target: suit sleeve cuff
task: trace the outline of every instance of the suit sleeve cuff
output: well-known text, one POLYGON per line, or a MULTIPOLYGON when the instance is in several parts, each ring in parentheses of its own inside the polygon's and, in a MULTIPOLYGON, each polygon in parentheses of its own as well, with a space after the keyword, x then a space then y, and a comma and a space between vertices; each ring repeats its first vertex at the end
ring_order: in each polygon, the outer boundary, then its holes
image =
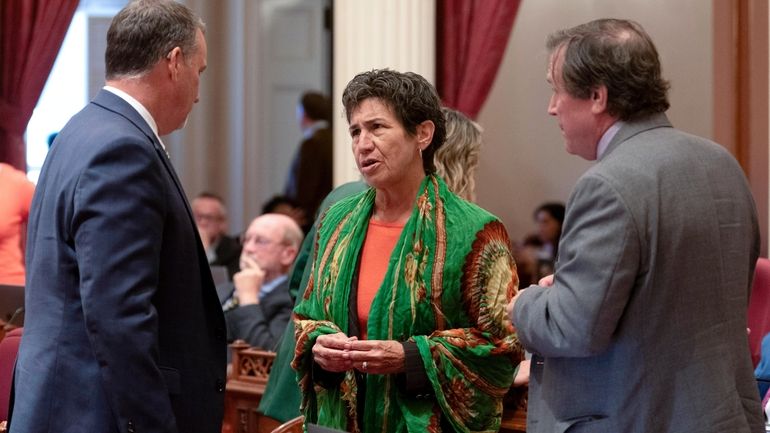
POLYGON ((433 389, 426 372, 416 343, 411 341, 401 342, 405 354, 404 373, 399 373, 396 377, 396 383, 400 391, 408 395, 411 395, 419 399, 433 398, 433 389))
POLYGON ((323 369, 316 363, 312 361, 312 369, 311 373, 313 382, 316 383, 326 389, 333 389, 338 387, 341 383, 344 377, 344 373, 340 372, 330 372, 323 369))

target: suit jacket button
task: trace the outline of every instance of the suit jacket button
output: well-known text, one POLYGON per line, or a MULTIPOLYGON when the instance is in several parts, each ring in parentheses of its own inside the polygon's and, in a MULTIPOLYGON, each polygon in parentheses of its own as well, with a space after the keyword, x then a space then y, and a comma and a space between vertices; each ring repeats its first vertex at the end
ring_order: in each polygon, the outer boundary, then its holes
POLYGON ((223 381, 221 380, 217 380, 217 392, 221 393, 224 392, 225 388, 225 385, 223 381))
POLYGON ((135 433, 134 425, 133 421, 129 420, 127 424, 127 432, 130 433, 135 433))

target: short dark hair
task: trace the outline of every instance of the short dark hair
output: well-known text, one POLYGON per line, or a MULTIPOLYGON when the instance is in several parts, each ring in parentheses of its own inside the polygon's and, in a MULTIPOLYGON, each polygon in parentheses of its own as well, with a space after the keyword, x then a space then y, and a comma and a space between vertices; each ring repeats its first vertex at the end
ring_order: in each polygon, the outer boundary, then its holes
POLYGON ((310 91, 303 94, 300 99, 300 103, 306 116, 311 119, 316 121, 321 120, 329 121, 331 117, 331 104, 329 99, 324 95, 318 92, 310 91))
POLYGON ((633 21, 616 19, 598 19, 575 27, 555 32, 548 37, 547 48, 551 55, 552 66, 556 59, 555 53, 563 49, 563 64, 561 78, 568 93, 574 97, 587 100, 596 87, 602 85, 607 87, 608 98, 607 109, 610 114, 624 120, 628 120, 666 111, 670 105, 667 98, 669 83, 662 78, 659 56, 654 44, 641 25, 633 21))
POLYGON ((391 108, 398 119, 410 135, 416 135, 418 125, 427 120, 433 121, 435 127, 432 141, 422 152, 423 167, 426 174, 435 173, 434 152, 444 143, 446 132, 445 117, 441 110, 441 104, 435 87, 420 75, 412 72, 403 73, 387 69, 377 69, 366 72, 360 73, 349 82, 343 92, 342 100, 348 123, 352 113, 365 99, 376 98, 391 108))
POLYGON ((107 33, 107 46, 105 54, 106 78, 111 79, 140 76, 148 71, 174 48, 179 46, 185 56, 198 50, 196 38, 197 30, 205 31, 205 25, 189 8, 172 0, 133 0, 113 18, 107 33))
POLYGON ((221 218, 226 219, 227 217, 227 208, 224 200, 219 194, 209 191, 204 191, 195 196, 194 201, 200 199, 207 199, 216 201, 219 205, 222 212, 221 218))
POLYGON ((210 191, 203 191, 198 194, 195 198, 196 199, 211 199, 217 201, 224 206, 224 201, 222 197, 218 194, 210 191))
POLYGON ((282 205, 287 205, 293 208, 300 208, 299 204, 294 200, 287 196, 283 195, 274 195, 267 201, 262 205, 261 214, 276 213, 276 210, 282 205))
POLYGON ((562 225, 564 221, 565 217, 565 205, 559 202, 548 202, 540 205, 535 211, 533 215, 536 219, 538 214, 542 211, 547 213, 556 220, 562 225))

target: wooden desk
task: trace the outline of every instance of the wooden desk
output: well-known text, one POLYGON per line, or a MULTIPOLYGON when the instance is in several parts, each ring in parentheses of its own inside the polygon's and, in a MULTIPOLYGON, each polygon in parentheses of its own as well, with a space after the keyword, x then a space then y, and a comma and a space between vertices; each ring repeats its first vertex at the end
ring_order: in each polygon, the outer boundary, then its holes
MULTIPOLYGON (((222 433, 269 433, 280 425, 280 422, 256 412, 265 388, 276 353, 252 348, 245 342, 240 341, 234 343, 230 346, 232 351, 232 371, 227 381, 225 399, 225 415, 222 429, 222 433)), ((500 433, 526 433, 527 401, 527 387, 511 388, 504 400, 504 407, 500 433)))

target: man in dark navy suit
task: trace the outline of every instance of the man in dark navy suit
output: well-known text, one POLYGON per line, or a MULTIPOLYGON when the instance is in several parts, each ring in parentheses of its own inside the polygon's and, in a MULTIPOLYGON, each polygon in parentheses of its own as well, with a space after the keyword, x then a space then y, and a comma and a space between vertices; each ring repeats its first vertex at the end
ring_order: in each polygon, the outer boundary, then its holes
POLYGON ((199 77, 205 68, 207 51, 203 23, 187 7, 170 0, 139 0, 131 3, 115 16, 107 34, 106 87, 63 128, 44 165, 32 205, 28 236, 25 328, 15 373, 15 402, 12 410, 10 431, 15 433, 68 432, 134 432, 213 433, 221 430, 225 376, 225 323, 204 252, 186 196, 159 137, 181 128, 198 97, 199 77))

